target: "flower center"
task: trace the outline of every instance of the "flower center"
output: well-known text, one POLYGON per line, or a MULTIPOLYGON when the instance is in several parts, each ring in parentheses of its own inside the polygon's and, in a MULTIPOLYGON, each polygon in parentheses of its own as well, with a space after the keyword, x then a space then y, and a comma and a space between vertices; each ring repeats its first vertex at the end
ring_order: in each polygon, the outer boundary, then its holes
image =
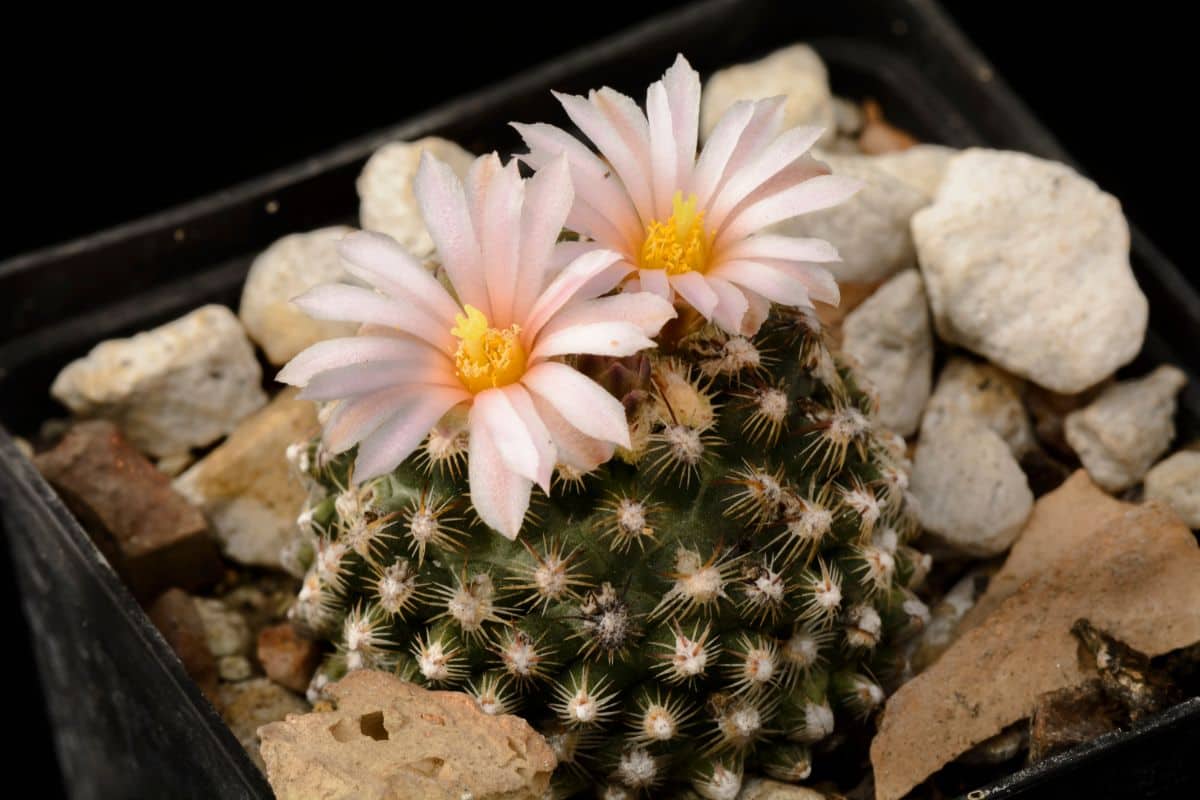
POLYGON ((475 393, 491 388, 506 386, 517 381, 525 373, 526 353, 519 340, 520 327, 515 324, 506 329, 490 327, 487 317, 476 308, 468 304, 464 309, 467 314, 455 316, 456 326, 451 329, 451 334, 460 340, 455 355, 456 374, 468 390, 475 393))
POLYGON ((673 201, 673 213, 664 223, 654 219, 647 225, 645 238, 640 253, 640 269, 664 270, 671 275, 694 271, 703 272, 707 269, 713 237, 704 229, 704 211, 697 209, 697 197, 691 194, 685 203, 681 192, 676 192, 673 201))

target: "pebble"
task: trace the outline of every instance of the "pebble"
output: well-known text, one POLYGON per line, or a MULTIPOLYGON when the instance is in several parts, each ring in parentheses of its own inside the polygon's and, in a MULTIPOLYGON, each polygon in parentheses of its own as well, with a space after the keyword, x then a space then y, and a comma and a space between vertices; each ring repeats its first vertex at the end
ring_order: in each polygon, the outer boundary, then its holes
POLYGON ((1200 529, 1200 451, 1181 451, 1158 463, 1145 476, 1145 499, 1161 501, 1175 511, 1191 529, 1200 529))
POLYGON ((1021 380, 992 365, 961 357, 952 357, 940 373, 936 387, 925 408, 921 424, 923 429, 938 424, 953 415, 965 415, 987 427, 1003 438, 1018 459, 1036 447, 1032 424, 1021 400, 1021 380))

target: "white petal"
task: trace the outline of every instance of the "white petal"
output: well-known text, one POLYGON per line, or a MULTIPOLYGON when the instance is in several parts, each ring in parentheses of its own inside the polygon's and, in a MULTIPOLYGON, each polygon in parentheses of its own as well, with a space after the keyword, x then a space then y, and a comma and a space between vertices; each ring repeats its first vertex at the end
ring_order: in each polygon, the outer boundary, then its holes
POLYGON ((698 207, 706 209, 725 173, 726 166, 738 143, 742 134, 754 115, 755 107, 753 101, 741 100, 734 103, 721 117, 705 144, 699 156, 690 181, 690 192, 698 197, 698 207))
MULTIPOLYGON (((475 395, 471 413, 472 424, 478 422, 487 433, 507 467, 519 475, 540 484, 544 473, 547 481, 553 465, 552 457, 548 467, 544 466, 540 444, 534 440, 534 433, 526 425, 503 389, 488 389, 475 395)), ((549 447, 549 435, 545 434, 545 444, 549 447)))
POLYGON ((481 520, 510 540, 516 539, 529 506, 533 482, 520 476, 507 467, 490 434, 478 420, 473 407, 469 423, 468 478, 471 503, 481 520))
POLYGON ((454 406, 470 399, 470 394, 463 389, 430 386, 424 387, 400 407, 395 414, 363 439, 356 455, 352 483, 359 483, 392 471, 412 453, 441 417, 454 406))
POLYGON ((618 400, 593 381, 567 365, 554 362, 545 362, 535 366, 527 372, 521 381, 534 395, 552 405, 569 424, 588 436, 625 447, 630 447, 629 431, 623 406, 618 400))
POLYGON ((615 448, 613 444, 586 435, 569 423, 554 407, 541 397, 531 394, 532 401, 540 417, 553 439, 557 452, 558 461, 583 472, 588 472, 611 458, 615 448))
POLYGON ((709 287, 718 295, 718 303, 712 314, 712 320, 723 329, 734 334, 741 334, 743 321, 748 310, 749 304, 742 290, 727 281, 709 274, 707 276, 709 287))
POLYGON ((505 386, 502 390, 527 430, 538 452, 537 474, 534 480, 548 495, 550 491, 550 481, 557 458, 556 448, 551 434, 537 410, 528 391, 520 383, 505 386))
POLYGON ((785 219, 835 206, 853 196, 863 185, 861 180, 841 175, 819 175, 734 212, 718 236, 718 247, 724 242, 740 239, 785 219))
POLYGON ((390 236, 370 231, 357 231, 347 235, 336 246, 347 271, 384 291, 397 300, 418 305, 443 322, 448 328, 453 326, 455 316, 461 309, 441 284, 419 263, 415 260, 390 236))
POLYGON ((338 404, 323 430, 323 440, 327 449, 336 454, 348 450, 372 432, 418 394, 419 387, 412 384, 385 389, 361 396, 345 400, 338 404))
POLYGON ((675 62, 666 72, 663 79, 667 90, 678 160, 676 175, 677 184, 681 188, 689 184, 696 157, 701 90, 700 76, 679 53, 675 62))
POLYGON ((793 307, 810 308, 812 304, 807 287, 795 277, 780 270, 755 261, 737 261, 725 263, 713 269, 710 274, 751 290, 775 302, 793 307))
POLYGON ((322 320, 347 321, 385 326, 422 339, 446 353, 452 353, 456 345, 454 338, 440 320, 420 308, 410 305, 406 306, 366 288, 341 284, 325 284, 314 287, 291 302, 312 318, 322 320))
POLYGON ((524 184, 520 177, 516 160, 510 162, 506 168, 495 153, 477 160, 468 177, 468 193, 473 199, 475 228, 478 232, 483 269, 491 306, 490 325, 504 329, 513 323, 513 301, 517 284, 522 208, 524 197, 524 184))
POLYGON ((574 197, 571 185, 569 167, 565 156, 561 156, 538 172, 526 183, 525 198, 521 219, 520 251, 516 289, 513 301, 513 320, 524 320, 541 290, 551 279, 550 272, 555 256, 562 251, 556 243, 566 222, 574 197))
POLYGON ((674 297, 666 271, 661 269, 654 270, 639 270, 638 275, 641 287, 645 291, 651 292, 669 301, 674 297))
POLYGON ((742 336, 752 336, 756 334, 769 315, 771 304, 769 300, 750 290, 744 290, 743 294, 748 303, 748 309, 742 323, 742 336))
POLYGON ((426 151, 422 154, 414 184, 414 191, 426 226, 441 258, 442 264, 461 303, 473 305, 491 319, 491 311, 481 261, 481 254, 463 186, 451 168, 426 151))
MULTIPOLYGON (((545 289, 535 301, 522 326, 522 341, 528 344, 534 342, 541 328, 549 319, 574 298, 597 277, 607 272, 610 267, 618 267, 623 262, 619 254, 608 250, 598 250, 585 253, 566 267, 545 289)), ((624 268, 623 276, 629 270, 624 268)))
POLYGON ((677 151, 667 92, 662 80, 649 85, 647 93, 646 109, 649 126, 649 143, 651 179, 656 219, 665 220, 670 216, 673 196, 677 189, 676 173, 678 164, 677 151))
POLYGON ((637 325, 625 322, 604 321, 567 327, 540 337, 529 355, 530 362, 569 354, 585 354, 624 357, 655 346, 654 341, 646 336, 637 325))
POLYGON ((706 319, 710 319, 718 301, 718 296, 708 285, 704 276, 696 272, 689 272, 670 276, 670 282, 673 289, 679 294, 697 311, 706 319))
POLYGON ((816 125, 790 129, 764 149, 747 165, 730 176, 716 197, 711 201, 706 219, 714 227, 718 227, 730 211, 755 190, 806 153, 825 131, 816 125))
POLYGON ((545 337, 564 329, 578 325, 605 322, 624 322, 634 324, 645 335, 651 337, 657 335, 663 324, 677 315, 671 303, 652 293, 627 291, 617 295, 601 297, 573 304, 556 314, 543 328, 540 337, 545 337))
POLYGON ((439 357, 441 353, 422 340, 400 338, 388 336, 358 336, 331 339, 315 343, 294 357, 278 374, 276 378, 279 382, 296 386, 304 386, 318 373, 348 365, 407 360, 429 357, 439 357))
POLYGON ((758 234, 731 243, 715 256, 719 260, 759 259, 763 258, 822 263, 839 261, 840 257, 835 247, 824 239, 793 237, 771 234, 758 234))
POLYGON ((317 401, 330 401, 408 384, 428 384, 445 386, 462 389, 462 384, 455 373, 453 363, 439 353, 437 359, 421 359, 353 364, 328 370, 314 376, 300 394, 299 398, 317 401))

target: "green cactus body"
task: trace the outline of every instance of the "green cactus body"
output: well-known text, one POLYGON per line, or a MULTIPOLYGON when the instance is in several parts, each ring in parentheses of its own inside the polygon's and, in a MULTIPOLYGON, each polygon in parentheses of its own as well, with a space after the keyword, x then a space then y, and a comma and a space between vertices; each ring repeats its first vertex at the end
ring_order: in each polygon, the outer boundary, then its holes
POLYGON ((912 592, 927 569, 927 558, 904 544, 917 527, 907 504, 904 442, 871 423, 874 402, 826 346, 818 325, 801 314, 776 312, 754 339, 726 336, 709 327, 683 335, 666 333, 660 352, 627 359, 581 358, 575 365, 625 401, 634 445, 594 472, 583 476, 560 467, 550 497, 537 496, 517 541, 509 541, 473 519, 465 476, 465 426, 452 415, 440 423, 420 450, 392 474, 358 487, 345 486, 353 452, 329 457, 314 441, 296 458, 313 486, 313 502, 302 518, 314 537, 293 619, 337 646, 317 678, 319 682, 359 667, 386 669, 428 687, 467 690, 488 713, 518 713, 544 733, 560 758, 553 791, 562 798, 598 786, 605 797, 658 796, 689 786, 705 798, 733 797, 746 771, 799 782, 834 741, 878 707, 895 668, 895 643, 922 625, 927 611, 912 592))

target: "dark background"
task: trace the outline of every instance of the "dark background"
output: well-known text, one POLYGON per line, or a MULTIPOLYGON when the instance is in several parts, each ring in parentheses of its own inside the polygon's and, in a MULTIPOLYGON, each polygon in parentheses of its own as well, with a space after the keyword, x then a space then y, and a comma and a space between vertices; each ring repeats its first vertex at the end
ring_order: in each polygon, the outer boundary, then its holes
MULTIPOLYGON (((76 237, 206 194, 402 119, 462 92, 487 84, 648 17, 656 5, 574 2, 523 8, 512 4, 475 11, 460 5, 393 7, 386 18, 340 5, 303 18, 300 5, 289 7, 287 28, 209 9, 171 12, 173 18, 89 19, 62 10, 62 18, 10 26, 4 63, 3 188, 9 213, 0 238, 0 258, 76 237)), ((1012 2, 948 2, 946 6, 995 67, 1098 183, 1121 200, 1128 215, 1194 280, 1200 271, 1185 240, 1196 209, 1192 128, 1195 38, 1182 10, 1151 2, 1101 12, 1098 5, 1012 2), (1054 15, 1068 4, 1075 13, 1054 15)), ((59 794, 47 727, 41 714, 6 548, 0 547, 0 583, 12 633, 5 662, 10 692, 31 705, 14 730, 22 772, 48 797, 59 794)))

